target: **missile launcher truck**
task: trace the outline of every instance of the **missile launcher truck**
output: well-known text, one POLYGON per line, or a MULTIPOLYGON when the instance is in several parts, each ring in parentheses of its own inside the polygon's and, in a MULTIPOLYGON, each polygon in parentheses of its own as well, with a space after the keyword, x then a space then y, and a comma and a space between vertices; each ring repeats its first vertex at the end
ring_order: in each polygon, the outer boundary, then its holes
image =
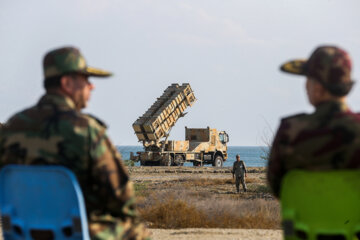
POLYGON ((186 83, 181 85, 175 84, 170 85, 146 112, 133 123, 133 128, 138 139, 143 145, 145 151, 130 154, 130 160, 139 161, 142 166, 151 166, 155 165, 166 166, 181 166, 186 162, 192 162, 194 166, 201 166, 205 164, 211 164, 217 167, 222 167, 224 161, 228 159, 227 150, 227 144, 229 137, 225 131, 218 131, 209 127, 205 128, 189 128, 185 127, 185 141, 172 140, 168 140, 169 135, 172 128, 180 117, 185 115, 185 110, 188 106, 192 106, 196 99, 192 90, 189 84, 186 83))

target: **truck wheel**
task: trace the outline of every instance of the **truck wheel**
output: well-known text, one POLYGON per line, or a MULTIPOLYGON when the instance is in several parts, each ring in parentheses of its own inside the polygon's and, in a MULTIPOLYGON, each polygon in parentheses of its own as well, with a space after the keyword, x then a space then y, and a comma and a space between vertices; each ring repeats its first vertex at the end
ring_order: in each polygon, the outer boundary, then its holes
POLYGON ((183 166, 184 162, 184 157, 181 155, 176 155, 174 161, 174 166, 183 166))
POLYGON ((213 165, 215 167, 222 167, 223 165, 223 158, 219 155, 217 155, 214 160, 213 165))
POLYGON ((201 162, 195 161, 193 161, 193 166, 197 166, 198 167, 202 166, 201 162))
POLYGON ((172 166, 173 164, 173 157, 170 156, 170 158, 162 161, 161 163, 163 163, 160 165, 165 166, 172 166))

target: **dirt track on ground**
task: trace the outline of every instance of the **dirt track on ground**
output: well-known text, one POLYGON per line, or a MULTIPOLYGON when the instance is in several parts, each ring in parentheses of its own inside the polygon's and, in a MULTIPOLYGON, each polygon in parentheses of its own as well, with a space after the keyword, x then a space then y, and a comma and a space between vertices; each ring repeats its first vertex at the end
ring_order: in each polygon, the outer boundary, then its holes
POLYGON ((176 240, 219 240, 217 239, 226 240, 282 240, 282 230, 274 230, 252 229, 211 229, 191 228, 188 229, 173 229, 169 230, 161 229, 151 229, 153 234, 151 239, 158 240, 169 240, 167 239, 176 240))
MULTIPOLYGON (((169 240, 167 239, 176 240, 215 240, 219 239, 224 240, 233 240, 237 239, 242 240, 281 240, 282 232, 281 230, 274 230, 252 229, 210 229, 192 228, 187 229, 151 229, 152 235, 152 240, 169 240)), ((1 227, 0 230, 0 240, 3 240, 1 232, 1 227)))

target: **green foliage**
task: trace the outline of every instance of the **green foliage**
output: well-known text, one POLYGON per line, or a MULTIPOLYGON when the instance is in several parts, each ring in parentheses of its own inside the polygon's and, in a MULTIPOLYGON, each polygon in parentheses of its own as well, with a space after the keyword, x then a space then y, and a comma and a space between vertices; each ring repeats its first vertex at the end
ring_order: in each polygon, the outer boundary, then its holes
POLYGON ((265 161, 269 160, 270 154, 271 145, 267 145, 269 146, 262 147, 262 155, 259 157, 263 160, 267 160, 265 161))
POLYGON ((124 164, 127 166, 135 166, 135 162, 132 160, 124 160, 124 164))
POLYGON ((256 188, 256 192, 266 193, 270 193, 271 191, 268 185, 258 185, 256 188))
POLYGON ((146 192, 149 182, 142 182, 138 183, 134 183, 134 189, 136 196, 143 196, 147 195, 146 192))

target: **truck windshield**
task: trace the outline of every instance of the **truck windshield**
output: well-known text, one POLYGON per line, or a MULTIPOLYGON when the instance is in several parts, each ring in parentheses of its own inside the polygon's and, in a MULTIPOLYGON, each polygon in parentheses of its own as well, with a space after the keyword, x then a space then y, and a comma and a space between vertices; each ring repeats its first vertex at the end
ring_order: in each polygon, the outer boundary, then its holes
POLYGON ((224 135, 225 134, 219 134, 219 139, 221 142, 225 142, 224 135))

